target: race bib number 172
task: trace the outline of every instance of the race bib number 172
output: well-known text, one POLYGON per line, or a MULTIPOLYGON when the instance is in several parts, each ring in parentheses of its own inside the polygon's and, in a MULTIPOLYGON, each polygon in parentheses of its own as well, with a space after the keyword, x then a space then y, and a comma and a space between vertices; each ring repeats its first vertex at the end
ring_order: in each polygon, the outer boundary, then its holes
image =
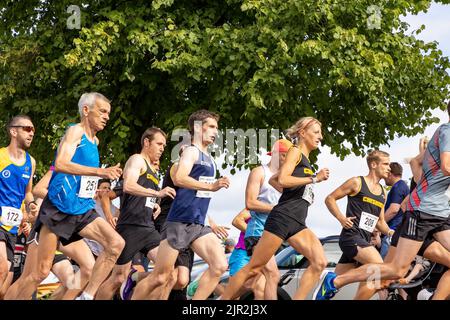
POLYGON ((4 206, 2 206, 1 209, 1 222, 4 226, 8 226, 12 227, 19 226, 21 223, 23 218, 23 214, 21 210, 16 208, 4 206))

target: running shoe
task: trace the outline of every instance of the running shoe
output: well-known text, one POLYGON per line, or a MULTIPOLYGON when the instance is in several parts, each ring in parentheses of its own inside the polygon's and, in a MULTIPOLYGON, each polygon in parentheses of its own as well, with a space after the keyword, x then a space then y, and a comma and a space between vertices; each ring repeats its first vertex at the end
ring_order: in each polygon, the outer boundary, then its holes
POLYGON ((132 268, 126 279, 122 284, 120 288, 120 296, 122 300, 130 300, 135 286, 136 286, 137 282, 133 280, 132 281, 132 276, 137 270, 133 268, 132 268))
POLYGON ((319 284, 315 290, 313 296, 313 300, 328 300, 334 297, 338 290, 334 286, 333 282, 337 275, 333 272, 328 271, 324 271, 321 276, 319 283, 319 284))

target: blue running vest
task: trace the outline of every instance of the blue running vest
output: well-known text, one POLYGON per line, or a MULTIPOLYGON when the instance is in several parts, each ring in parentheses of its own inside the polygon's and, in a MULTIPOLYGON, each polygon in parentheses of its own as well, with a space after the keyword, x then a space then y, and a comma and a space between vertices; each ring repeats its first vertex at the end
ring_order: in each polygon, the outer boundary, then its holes
MULTIPOLYGON (((52 203, 54 205, 63 213, 71 215, 81 215, 86 213, 95 207, 95 201, 91 198, 80 198, 79 195, 82 176, 67 174, 54 171, 48 189, 48 197, 52 203)), ((98 147, 96 143, 89 140, 84 133, 71 161, 74 163, 85 166, 98 168, 100 163, 99 158, 98 147)))
MULTIPOLYGON (((204 225, 207 212, 211 198, 206 198, 198 197, 198 190, 179 188, 168 214, 167 221, 199 224, 204 225)), ((196 180, 200 180, 200 177, 215 177, 216 167, 214 162, 211 157, 203 152, 195 146, 199 151, 199 157, 194 165, 189 175, 192 178, 196 180)))
POLYGON ((25 197, 26 188, 31 178, 32 172, 32 164, 30 155, 26 152, 24 164, 16 164, 12 162, 9 156, 7 148, 0 148, 0 209, 1 215, 6 214, 0 221, 0 227, 12 234, 17 234, 18 226, 13 226, 2 223, 8 214, 11 215, 11 220, 17 220, 15 224, 20 224, 22 218, 7 209, 12 208, 20 210, 25 197))

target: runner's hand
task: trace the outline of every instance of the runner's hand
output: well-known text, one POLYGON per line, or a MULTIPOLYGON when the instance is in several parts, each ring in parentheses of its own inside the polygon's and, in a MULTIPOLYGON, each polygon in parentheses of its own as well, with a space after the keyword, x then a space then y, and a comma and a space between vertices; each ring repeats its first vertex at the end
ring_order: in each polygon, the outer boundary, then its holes
POLYGON ((38 212, 38 206, 34 201, 29 204, 29 214, 33 216, 37 216, 38 212))
POLYGON ((324 168, 319 171, 319 172, 316 176, 316 177, 318 180, 318 182, 320 182, 328 179, 329 177, 329 170, 328 168, 324 168))
POLYGON ((156 220, 156 219, 159 215, 161 212, 161 208, 158 203, 155 203, 155 205, 153 209, 153 219, 156 220))
POLYGON ((173 199, 175 198, 176 194, 176 190, 170 187, 165 187, 165 188, 159 191, 157 197, 162 198, 168 196, 173 199))
POLYGON ((229 227, 214 225, 210 227, 212 228, 213 234, 214 232, 219 239, 224 240, 228 238, 228 231, 226 231, 231 229, 229 227))
POLYGON ((120 167, 120 163, 119 163, 115 165, 116 166, 105 168, 101 168, 101 172, 99 176, 102 178, 110 179, 111 180, 115 180, 119 178, 122 174, 122 170, 120 167))
POLYGON ((353 222, 351 221, 357 218, 355 217, 346 217, 340 221, 341 224, 343 228, 348 229, 352 228, 353 226, 353 222))
POLYGON ((110 219, 108 219, 109 224, 115 229, 117 224, 118 219, 117 217, 113 217, 110 219))
POLYGON ((222 177, 218 179, 213 183, 215 184, 212 184, 211 191, 217 191, 222 188, 229 188, 230 184, 230 182, 228 178, 226 177, 222 177))

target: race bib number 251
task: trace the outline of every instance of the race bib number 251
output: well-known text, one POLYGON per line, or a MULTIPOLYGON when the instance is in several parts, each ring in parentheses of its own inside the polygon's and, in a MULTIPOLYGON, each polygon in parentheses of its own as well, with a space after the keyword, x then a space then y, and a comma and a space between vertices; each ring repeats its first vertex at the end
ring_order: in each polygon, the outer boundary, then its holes
POLYGON ((81 179, 80 184, 80 188, 78 196, 81 198, 94 198, 97 188, 99 178, 95 176, 82 176, 81 179))

